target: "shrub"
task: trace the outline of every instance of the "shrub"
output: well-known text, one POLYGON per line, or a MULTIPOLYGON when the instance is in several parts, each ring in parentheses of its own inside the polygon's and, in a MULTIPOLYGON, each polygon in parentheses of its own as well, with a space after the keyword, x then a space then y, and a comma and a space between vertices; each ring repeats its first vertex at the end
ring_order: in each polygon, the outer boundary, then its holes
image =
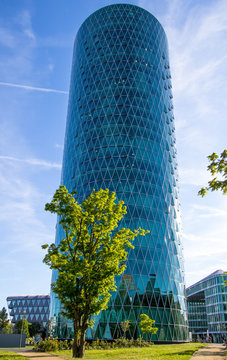
POLYGON ((39 343, 35 344, 34 349, 35 350, 46 352, 48 352, 57 351, 59 348, 58 343, 59 343, 57 339, 53 339, 50 338, 42 340, 39 343))
POLYGON ((62 341, 59 341, 58 344, 58 350, 70 350, 72 347, 72 342, 70 342, 66 340, 62 341))
MULTIPOLYGON (((85 346, 86 350, 93 349, 109 349, 118 348, 141 347, 148 347, 153 345, 153 343, 152 342, 144 341, 141 337, 136 340, 133 339, 133 338, 129 340, 124 338, 120 338, 111 342, 106 341, 104 340, 100 341, 99 339, 95 341, 89 342, 85 342, 85 346)), ((47 339, 41 340, 39 343, 34 345, 34 350, 38 351, 49 352, 54 352, 58 350, 68 350, 72 349, 73 340, 69 341, 70 340, 63 340, 65 341, 54 339, 49 338, 47 339)))
POLYGON ((27 339, 26 337, 26 345, 34 345, 34 341, 32 337, 28 337, 27 339))
POLYGON ((153 345, 155 343, 143 340, 142 339, 141 337, 136 340, 133 339, 133 338, 129 340, 124 338, 120 338, 110 342, 104 340, 100 341, 101 340, 93 341, 90 343, 86 342, 86 349, 105 349, 120 348, 139 347, 149 347, 153 345))

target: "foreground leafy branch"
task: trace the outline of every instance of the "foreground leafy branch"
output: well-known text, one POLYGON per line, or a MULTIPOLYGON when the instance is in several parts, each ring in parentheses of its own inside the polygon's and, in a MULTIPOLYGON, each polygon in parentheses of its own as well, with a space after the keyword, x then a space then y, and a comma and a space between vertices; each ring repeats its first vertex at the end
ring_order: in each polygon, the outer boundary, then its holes
POLYGON ((227 150, 225 150, 220 154, 220 158, 216 153, 214 153, 208 156, 209 161, 210 163, 208 167, 207 168, 213 177, 214 176, 213 179, 208 182, 208 186, 206 187, 201 188, 198 194, 204 197, 209 190, 213 191, 217 191, 220 190, 223 194, 227 194, 227 150), (215 175, 219 175, 220 176, 219 180, 215 175))
POLYGON ((62 228, 64 233, 63 237, 58 244, 42 245, 43 249, 47 249, 47 253, 43 260, 50 268, 58 271, 58 276, 56 281, 52 285, 52 289, 58 296, 63 306, 62 314, 68 318, 73 320, 74 332, 73 357, 77 357, 82 358, 84 355, 86 331, 91 324, 91 316, 97 314, 102 310, 106 309, 112 291, 116 291, 115 276, 124 273, 128 249, 134 246, 130 243, 139 235, 144 235, 148 232, 140 228, 133 231, 123 228, 117 230, 118 224, 126 212, 126 207, 123 201, 115 202, 116 198, 115 192, 109 193, 108 189, 105 190, 93 191, 88 198, 84 200, 82 204, 78 204, 73 195, 68 192, 65 186, 60 186, 54 195, 52 201, 45 206, 45 210, 55 213, 59 216, 59 224, 62 228))

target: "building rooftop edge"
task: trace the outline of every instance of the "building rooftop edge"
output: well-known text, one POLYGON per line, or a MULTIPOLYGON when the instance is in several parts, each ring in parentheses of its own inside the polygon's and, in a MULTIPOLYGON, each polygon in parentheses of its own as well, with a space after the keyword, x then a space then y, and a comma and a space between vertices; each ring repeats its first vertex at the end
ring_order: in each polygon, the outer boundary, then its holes
POLYGON ((154 18, 161 27, 165 34, 165 31, 162 25, 159 21, 152 13, 140 6, 128 3, 121 2, 123 3, 116 3, 104 6, 96 10, 89 15, 82 23, 79 27, 77 34, 85 23, 86 23, 89 18, 98 12, 106 8, 110 8, 111 7, 125 5, 129 6, 133 8, 137 8, 142 10, 147 13, 154 18))
POLYGON ((44 295, 46 294, 42 295, 18 295, 8 296, 7 299, 20 298, 27 298, 42 297, 50 297, 50 295, 48 294, 44 295))
POLYGON ((212 273, 204 278, 203 278, 197 282, 193 284, 186 288, 186 291, 197 285, 202 282, 210 278, 214 277, 218 275, 223 275, 224 273, 224 271, 220 269, 218 270, 217 270, 212 273))

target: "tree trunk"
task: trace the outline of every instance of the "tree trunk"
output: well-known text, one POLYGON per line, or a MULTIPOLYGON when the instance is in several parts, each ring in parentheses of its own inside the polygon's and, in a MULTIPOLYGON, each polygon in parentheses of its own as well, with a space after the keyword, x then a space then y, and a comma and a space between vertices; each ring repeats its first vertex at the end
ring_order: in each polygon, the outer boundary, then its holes
POLYGON ((85 339, 86 331, 87 330, 83 329, 81 331, 80 341, 79 352, 79 357, 82 358, 84 357, 85 347, 85 339))
POLYGON ((88 326, 76 326, 78 325, 75 320, 74 323, 74 340, 72 348, 73 356, 73 358, 82 358, 84 357, 85 347, 85 338, 87 327, 88 326))
POLYGON ((72 347, 73 357, 73 358, 76 357, 76 358, 79 357, 78 349, 79 337, 79 324, 77 320, 75 320, 73 321, 74 329, 74 339, 72 347))
POLYGON ((72 348, 73 356, 71 357, 75 358, 78 358, 79 356, 78 347, 76 337, 74 337, 73 345, 72 348))

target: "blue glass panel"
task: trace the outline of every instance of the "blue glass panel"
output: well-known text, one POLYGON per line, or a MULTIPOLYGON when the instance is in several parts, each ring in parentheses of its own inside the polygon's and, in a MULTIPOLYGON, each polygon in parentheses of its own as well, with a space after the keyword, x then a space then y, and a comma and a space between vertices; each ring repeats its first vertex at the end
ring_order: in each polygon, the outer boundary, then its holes
MULTIPOLYGON (((180 233, 175 133, 171 86, 171 79, 166 36, 160 23, 148 12, 136 6, 125 4, 117 4, 102 8, 90 16, 80 27, 75 42, 73 57, 71 81, 61 183, 65 185, 69 191, 77 190, 79 202, 83 201, 93 189, 108 188, 116 193, 118 200, 124 200, 127 206, 127 213, 121 225, 134 229, 140 226, 151 231, 146 237, 138 238, 134 241, 135 249, 130 251, 125 272, 122 277, 116 278, 117 294, 113 294, 115 301, 110 301, 108 310, 96 317, 95 327, 87 334, 91 337, 112 337, 121 336, 122 332, 119 323, 127 319, 131 321, 129 332, 134 338, 139 337, 138 318, 142 311, 153 317, 159 330, 152 340, 169 341, 187 341, 187 331, 186 308, 184 294, 184 277, 180 233), (127 310, 131 301, 131 311, 127 310), (124 289, 124 299, 121 293, 124 289)), ((52 293, 52 317, 59 332, 66 319, 61 319, 60 312, 61 306, 52 293)), ((56 242, 61 238, 60 228, 57 227, 56 242)), ((53 272, 53 280, 58 276, 53 272)))

